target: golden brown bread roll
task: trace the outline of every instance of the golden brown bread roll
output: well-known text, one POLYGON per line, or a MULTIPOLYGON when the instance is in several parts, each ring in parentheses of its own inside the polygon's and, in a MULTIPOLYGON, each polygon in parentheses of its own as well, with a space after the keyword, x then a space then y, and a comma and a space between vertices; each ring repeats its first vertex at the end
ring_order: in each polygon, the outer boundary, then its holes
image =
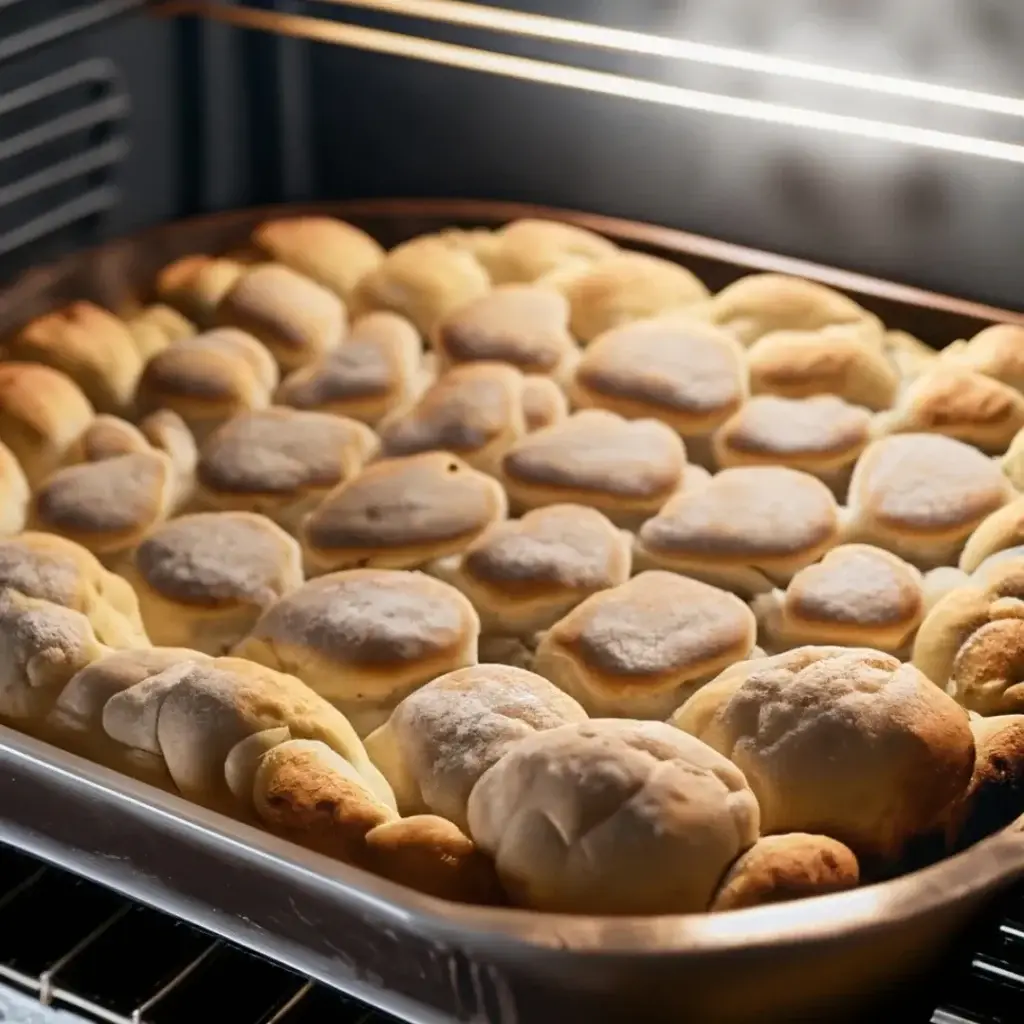
POLYGON ((277 404, 310 411, 330 412, 374 425, 387 414, 410 404, 420 389, 422 381, 422 345, 418 332, 406 318, 390 312, 368 313, 355 322, 342 344, 317 360, 289 374, 278 389, 275 400, 277 404))
POLYGON ((515 282, 532 282, 553 271, 566 268, 583 267, 613 255, 618 251, 614 243, 586 229, 570 224, 546 220, 526 218, 509 223, 495 232, 488 244, 478 247, 478 255, 495 284, 515 282))
POLYGON ((285 265, 325 287, 344 300, 349 298, 359 280, 378 266, 384 259, 385 251, 370 235, 353 225, 334 218, 315 216, 298 216, 269 220, 257 226, 252 235, 253 244, 275 262, 285 265))
POLYGON ((248 636, 235 647, 235 654, 296 676, 344 712, 362 735, 384 721, 398 702, 430 679, 457 668, 476 663, 479 620, 469 601, 451 586, 420 573, 368 569, 330 574, 308 582, 269 607, 248 636))
POLYGON ((714 323, 729 330, 744 346, 751 346, 761 337, 777 331, 814 332, 836 325, 855 325, 877 344, 881 342, 882 329, 876 318, 850 298, 824 285, 810 280, 773 273, 756 273, 740 278, 713 297, 702 315, 714 323))
POLYGON ((729 665, 748 657, 757 640, 754 614, 738 597, 703 583, 667 572, 647 571, 612 589, 604 590, 586 599, 542 635, 534 661, 534 670, 568 692, 594 717, 665 718, 696 689, 729 665))
POLYGON ((606 410, 584 410, 553 426, 536 431, 518 442, 503 459, 502 479, 513 508, 523 511, 552 504, 577 503, 597 508, 618 525, 634 526, 658 510, 683 483, 687 468, 685 447, 677 434, 666 425, 653 420, 627 420, 606 410))
POLYGON ((31 490, 25 474, 20 464, 7 446, 0 442, 0 535, 17 534, 25 528, 31 500, 31 490))
POLYGON ((562 390, 552 379, 539 375, 528 375, 524 378, 523 407, 527 431, 530 432, 552 426, 565 420, 569 414, 568 400, 562 390))
POLYGON ((705 286, 691 271, 675 263, 639 252, 620 252, 581 268, 557 271, 539 283, 555 286, 566 296, 571 309, 570 328, 581 343, 588 344, 603 333, 636 321, 658 316, 707 299, 709 294, 705 286))
POLYGON ((153 447, 140 429, 129 421, 109 414, 98 414, 65 453, 64 462, 68 465, 99 461, 123 455, 149 451, 153 447))
POLYGON ((145 308, 127 321, 128 327, 144 364, 155 355, 176 342, 195 335, 197 331, 196 326, 179 312, 170 306, 159 303, 145 308))
POLYGON ((341 482, 353 478, 376 452, 377 440, 371 429, 359 422, 325 413, 299 411, 282 406, 240 414, 213 433, 202 447, 196 473, 198 502, 206 509, 252 511, 265 515, 294 533, 305 514, 341 482))
POLYGON ((471 835, 481 849, 494 856, 501 881, 512 902, 537 910, 590 914, 661 914, 705 911, 728 865, 758 839, 758 805, 740 770, 705 745, 659 722, 595 720, 542 731, 515 744, 477 783, 470 796, 468 813, 471 835))
POLYGON ((236 414, 266 407, 278 382, 277 366, 267 350, 255 338, 238 330, 222 328, 180 341, 152 358, 143 372, 136 397, 137 408, 141 412, 169 409, 177 412, 200 441, 236 414))
POLYGON ((802 832, 825 835, 848 845, 871 876, 891 873, 910 845, 933 832, 949 809, 967 790, 974 764, 974 742, 966 712, 914 667, 875 650, 832 647, 803 647, 774 657, 736 664, 696 692, 672 717, 671 722, 731 759, 742 771, 758 799, 763 834, 802 832))
POLYGON ((775 585, 788 582, 799 569, 811 564, 841 540, 840 512, 833 495, 821 481, 807 474, 780 466, 754 466, 723 470, 702 487, 683 490, 642 526, 637 537, 636 557, 641 565, 674 570, 748 596, 769 590, 775 585))
POLYGON ((713 911, 735 910, 827 894, 855 888, 859 883, 859 867, 856 857, 848 847, 826 836, 792 833, 761 838, 734 863, 721 883, 709 909, 713 911))
POLYGON ((814 395, 833 394, 852 404, 875 410, 887 409, 894 404, 901 380, 880 346, 866 339, 860 325, 825 327, 816 331, 778 330, 762 336, 749 348, 748 359, 751 391, 755 394, 774 394, 790 398, 806 398, 814 395))
POLYGON ((66 374, 36 363, 0 362, 0 441, 8 447, 20 463, 30 484, 34 485, 46 477, 63 462, 68 451, 93 420, 94 410, 80 388, 66 374))
POLYGON ((246 269, 243 263, 232 258, 217 258, 206 255, 191 255, 182 258, 165 267, 158 275, 156 281, 156 292, 162 302, 176 309, 202 328, 212 326, 215 312, 222 299, 246 269))
POLYGON ((744 349, 735 339, 721 329, 679 316, 665 316, 624 325, 597 337, 587 349, 577 369, 568 395, 576 407, 600 407, 631 419, 649 416, 664 422, 686 438, 708 436, 741 406, 749 391, 744 349))
POLYGON ((121 572, 138 595, 141 613, 149 636, 156 645, 188 648, 212 655, 224 654, 250 632, 262 613, 278 599, 298 588, 303 582, 301 551, 297 542, 264 515, 237 511, 191 514, 169 521, 148 534, 121 572))
POLYGON ((905 331, 889 331, 884 334, 883 347, 890 361, 903 381, 912 380, 936 366, 940 355, 938 351, 905 331))
POLYGON ((332 292, 308 278, 280 264, 264 264, 244 272, 224 296, 217 308, 215 318, 219 325, 238 329, 250 334, 265 345, 284 372, 307 365, 338 346, 347 330, 347 312, 344 303, 332 292))
POLYGON ((845 493, 854 463, 871 440, 872 417, 868 410, 851 404, 831 394, 795 399, 767 395, 753 396, 717 430, 713 439, 713 450, 716 463, 722 468, 750 465, 780 465, 806 472, 821 479, 837 494, 845 493))
POLYGON ((968 574, 974 573, 992 556, 1024 545, 1024 497, 1017 497, 985 518, 970 535, 960 556, 959 569, 968 574))
POLYGON ((925 614, 924 579, 915 567, 883 549, 861 544, 845 544, 832 549, 816 564, 804 568, 795 575, 784 592, 779 590, 758 597, 753 605, 766 649, 776 652, 807 645, 867 647, 895 654, 905 652, 925 614))
POLYGON ((438 450, 448 451, 464 459, 471 467, 498 476, 502 458, 509 449, 527 433, 524 396, 525 378, 515 366, 499 362, 479 362, 456 366, 443 373, 410 408, 397 411, 378 424, 383 455, 402 456, 438 450))
POLYGON ((987 516, 1011 500, 1015 492, 996 464, 977 450, 955 439, 933 434, 899 434, 873 441, 858 460, 849 486, 847 539, 883 547, 923 569, 954 563, 970 534, 987 516))
POLYGON ((507 505, 504 492, 498 482, 447 452, 436 451, 400 458, 382 459, 330 492, 304 520, 299 533, 309 575, 359 566, 396 569, 414 568, 463 550, 488 527, 506 517, 507 505))
POLYGON ((5 354, 7 359, 42 364, 64 373, 74 381, 93 405, 101 411, 119 412, 130 406, 144 363, 128 327, 119 319, 92 303, 75 302, 63 309, 38 318, 27 325, 8 343, 5 354))
POLYGON ((398 313, 410 320, 423 336, 429 336, 437 324, 454 310, 487 292, 491 285, 487 273, 472 253, 435 236, 411 240, 390 251, 382 263, 359 280, 352 295, 353 312, 358 315, 377 310, 398 313))
POLYGON ((1024 392, 1024 325, 1012 324, 996 324, 984 329, 967 342, 959 342, 947 347, 940 356, 942 365, 962 368, 982 374, 1001 382, 1019 392, 1024 392))
POLYGON ((586 712, 569 696, 540 675, 511 666, 483 663, 449 672, 421 686, 398 703, 387 720, 365 739, 367 753, 391 785, 402 814, 436 813, 465 829, 467 825, 467 805, 471 791, 481 776, 519 741, 539 731, 586 720, 586 712))
POLYGON ((491 361, 508 363, 527 373, 548 375, 559 381, 567 380, 579 357, 578 349, 568 327, 569 307, 564 297, 553 289, 535 285, 509 284, 499 286, 486 294, 456 309, 440 322, 435 331, 434 340, 443 368, 463 363, 491 361))

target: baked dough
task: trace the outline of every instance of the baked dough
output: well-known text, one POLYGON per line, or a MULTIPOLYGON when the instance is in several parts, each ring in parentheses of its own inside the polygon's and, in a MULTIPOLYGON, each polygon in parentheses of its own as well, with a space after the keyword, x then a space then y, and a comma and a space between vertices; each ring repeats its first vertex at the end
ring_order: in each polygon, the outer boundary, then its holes
POLYGON ((31 499, 31 490, 23 469, 9 448, 0 441, 0 535, 10 535, 19 533, 25 527, 28 516, 31 499))
POLYGON ((961 368, 983 374, 1003 383, 1019 392, 1024 392, 1024 325, 1012 324, 997 324, 984 329, 968 341, 954 343, 940 354, 941 365, 961 368))
POLYGON ((213 257, 206 255, 190 255, 181 258, 165 267, 156 277, 156 292, 162 302, 176 309, 202 329, 212 326, 216 309, 223 298, 246 269, 244 263, 231 258, 213 257))
POLYGON ((615 254, 618 250, 614 243, 595 233, 572 224, 533 218, 525 218, 507 224, 495 231, 487 243, 477 248, 477 254, 495 284, 514 282, 533 282, 555 270, 574 269, 587 266, 615 254))
POLYGON ((970 535, 960 555, 959 568, 967 574, 974 573, 993 556, 1024 545, 1024 497, 1017 497, 985 518, 970 535))
POLYGON ((941 353, 907 332, 897 330, 885 332, 883 346, 890 361, 903 381, 913 380, 922 374, 936 367, 941 353))
POLYGON ((144 364, 155 355, 176 342, 195 335, 197 331, 196 325, 172 307, 162 303, 158 303, 144 308, 126 322, 144 364))
POLYGON ((564 392, 554 381, 541 375, 527 375, 524 379, 523 408, 527 431, 531 432, 552 426, 565 420, 569 414, 568 402, 564 392))

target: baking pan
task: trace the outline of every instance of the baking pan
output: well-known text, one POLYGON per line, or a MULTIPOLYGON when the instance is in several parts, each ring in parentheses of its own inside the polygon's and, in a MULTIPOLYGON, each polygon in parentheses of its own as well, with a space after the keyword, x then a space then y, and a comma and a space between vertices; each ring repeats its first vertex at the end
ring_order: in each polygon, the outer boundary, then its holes
MULTIPOLYGON (((289 844, 0 726, 0 839, 202 926, 398 1015, 425 1024, 470 1021, 494 1024, 663 1024, 784 1024, 846 1020, 869 1011, 891 1013, 912 979, 936 964, 977 917, 1024 874, 1024 819, 960 855, 904 878, 832 896, 723 914, 633 918, 589 918, 459 906, 434 900, 289 844)), ((308 212, 336 214, 368 230, 387 245, 446 226, 493 226, 518 217, 543 216, 578 223, 647 252, 686 264, 715 289, 751 270, 771 270, 813 277, 851 293, 888 323, 938 347, 999 319, 1024 323, 1024 316, 656 227, 599 217, 504 203, 395 199, 242 211, 168 225, 27 273, 0 294, 0 335, 74 298, 125 311, 145 300, 156 270, 179 255, 224 251, 244 244, 252 227, 270 216, 308 212)))

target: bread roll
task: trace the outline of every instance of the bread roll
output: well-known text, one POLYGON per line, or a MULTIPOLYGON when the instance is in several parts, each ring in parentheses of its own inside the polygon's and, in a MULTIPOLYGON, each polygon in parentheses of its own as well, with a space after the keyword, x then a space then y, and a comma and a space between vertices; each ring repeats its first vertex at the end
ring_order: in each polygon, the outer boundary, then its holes
POLYGON ((825 484, 808 474, 778 466, 751 467, 723 470, 702 487, 682 491, 639 529, 636 554, 642 565, 670 569, 747 596, 770 590, 774 585, 787 583, 800 569, 815 562, 842 539, 839 508, 825 484))
POLYGON ((314 362, 289 374, 278 389, 275 401, 279 404, 303 410, 334 413, 374 425, 389 413, 410 405, 420 388, 422 376, 422 344, 418 333, 407 319, 389 312, 369 313, 355 322, 342 344, 314 362))
POLYGON ((872 417, 868 410, 851 404, 833 395, 821 395, 796 399, 768 395, 754 396, 723 423, 713 437, 713 450, 716 463, 722 468, 757 465, 779 465, 809 473, 823 481, 837 494, 845 494, 854 463, 871 440, 872 417))
POLYGON ((481 664, 446 673, 416 690, 397 705, 386 722, 366 738, 366 751, 391 785, 402 814, 418 814, 431 811, 467 829, 467 805, 471 791, 481 776, 517 743, 539 731, 586 720, 587 714, 573 699, 545 679, 529 671, 505 665, 481 664))
POLYGON ((46 477, 63 462, 68 451, 94 418, 93 408, 79 387, 65 374, 46 366, 13 362, 0 362, 0 441, 7 446, 19 462, 30 484, 34 485, 46 477))
POLYGON ((524 397, 525 381, 521 372, 513 366, 498 362, 480 362, 456 366, 441 375, 409 409, 397 411, 378 425, 383 453, 390 456, 401 456, 439 450, 449 451, 465 460, 470 466, 493 475, 498 475, 503 455, 527 433, 524 397))
POLYGON ((0 441, 0 535, 16 534, 25 528, 31 500, 31 490, 23 469, 9 448, 0 441))
POLYGON ((442 319, 461 306, 479 297, 490 289, 490 280, 487 273, 472 253, 436 237, 408 241, 390 251, 382 263, 359 280, 352 295, 353 311, 358 314, 379 310, 397 313, 409 319, 423 336, 428 336, 442 319))
POLYGON ((147 632, 156 645, 188 648, 212 655, 224 654, 249 633, 263 612, 280 598, 298 588, 303 582, 301 551, 296 541, 265 516, 238 511, 192 514, 175 519, 156 529, 140 544, 122 574, 136 591, 147 632))
POLYGON ((647 571, 620 586, 591 595, 541 636, 533 668, 575 698, 594 717, 665 718, 696 689, 729 665, 747 657, 756 643, 756 622, 750 609, 737 597, 697 581, 665 572, 647 571))
POLYGON ((923 569, 954 563, 970 534, 987 516, 1011 500, 1015 492, 997 464, 972 447, 954 439, 932 434, 900 434, 874 441, 863 453, 856 466, 849 486, 847 538, 885 548, 923 569))
POLYGON ((215 318, 218 324, 247 332, 264 344, 285 372, 307 365, 338 346, 347 330, 347 313, 345 305, 333 292, 283 265, 265 264, 245 271, 224 296, 217 308, 215 318))
POLYGON ((748 394, 748 378, 743 347, 724 330, 679 316, 665 316, 618 327, 594 339, 580 362, 568 395, 576 407, 601 407, 628 418, 650 417, 663 421, 686 438, 707 436, 738 410, 748 394))
POLYGON ((806 567, 795 575, 786 589, 757 597, 753 606, 766 647, 775 652, 811 644, 872 648, 894 654, 905 652, 925 614, 924 582, 921 573, 907 562, 879 548, 858 544, 845 544, 830 550, 819 563, 806 567))
POLYGON ((68 465, 96 462, 124 455, 150 451, 153 447, 139 428, 127 420, 109 414, 100 414, 95 417, 77 439, 66 451, 64 461, 68 465))
POLYGON ((339 483, 353 478, 376 452, 377 438, 364 424, 325 413, 299 411, 283 407, 272 408, 240 414, 217 430, 202 447, 197 468, 197 499, 205 509, 254 511, 267 516, 292 533, 297 531, 303 516, 339 483))
POLYGON ((6 346, 6 359, 39 363, 64 373, 74 381, 93 405, 101 411, 118 412, 130 407, 143 365, 143 360, 126 325, 110 313, 88 302, 75 302, 63 309, 36 319, 23 328, 6 346))
POLYGON ((196 326, 179 312, 170 306, 159 303, 145 308, 127 321, 129 330, 144 364, 155 355, 178 341, 194 336, 197 332, 196 326))
POLYGON ((685 447, 676 433, 664 424, 649 419, 629 421, 606 410, 584 410, 551 427, 536 431, 518 442, 503 459, 501 476, 513 508, 523 511, 552 504, 575 503, 592 506, 621 526, 635 525, 656 512, 683 483, 687 468, 685 447))
POLYGON ((833 394, 852 404, 878 410, 891 408, 899 391, 900 379, 880 345, 865 339, 861 325, 825 327, 817 331, 779 330, 763 335, 749 348, 748 359, 751 391, 755 394, 774 394, 790 398, 804 398, 816 395, 833 394))
POLYGON ((987 559, 996 554, 1024 545, 1024 497, 1018 497, 989 515, 977 527, 969 537, 960 556, 959 567, 965 573, 975 573, 987 559))
POLYGON ((939 352, 910 334, 902 331, 887 331, 884 336, 883 347, 890 361, 903 381, 912 380, 936 366, 939 358, 939 352))
POLYGON ((777 331, 814 332, 836 325, 855 325, 877 344, 881 342, 882 328, 877 319, 847 296, 817 282, 774 273, 749 274, 731 284, 712 298, 705 314, 710 321, 728 330, 745 346, 750 346, 764 336, 777 331))
POLYGON ((360 279, 378 267, 385 257, 384 249, 369 235, 353 225, 334 218, 315 216, 300 216, 275 219, 264 222, 253 231, 252 240, 255 246, 275 262, 285 265, 325 287, 345 301, 350 297, 360 279))
POLYGON ((552 426, 565 420, 569 414, 568 401, 562 389, 551 379, 540 375, 527 375, 524 379, 523 408, 527 431, 531 432, 552 426))
POLYGON ((278 381, 277 367, 267 350, 254 337, 234 329, 218 329, 179 342, 153 357, 147 365, 140 380, 136 401, 140 413, 167 408, 177 412, 200 440, 238 413, 266 408, 278 381))
POLYGON ((1001 382, 1019 392, 1024 392, 1024 325, 1014 324, 997 324, 984 329, 965 343, 957 343, 942 352, 940 358, 942 364, 980 373, 1001 382))
POLYGON ((1001 469, 1014 488, 1018 490, 1024 490, 1024 430, 1020 430, 1013 438, 1006 452, 998 462, 1001 469))
POLYGON ((547 220, 527 218, 511 222, 495 232, 491 242, 478 250, 478 254, 495 284, 515 282, 532 282, 555 270, 585 267, 617 253, 617 247, 610 241, 586 229, 570 224, 547 220))
POLYGON ((758 839, 758 804, 739 770, 705 745, 659 722, 596 720, 545 730, 520 741, 483 775, 470 794, 468 813, 471 834, 480 848, 494 856, 500 879, 513 902, 536 910, 591 914, 666 914, 705 911, 728 865, 758 839))
POLYGON ((490 526, 506 517, 506 497, 499 483, 449 453, 440 451, 378 461, 328 494, 304 520, 299 535, 305 555, 307 570, 311 575, 359 566, 398 569, 419 567, 432 560, 462 551, 490 526))
POLYGON ((855 855, 843 844, 824 836, 795 833, 761 838, 732 865, 721 884, 710 907, 712 911, 735 910, 827 894, 855 888, 859 883, 859 866, 855 855))
POLYGON ((245 270, 245 266, 238 260, 227 258, 217 258, 206 255, 190 255, 182 258, 165 267, 158 275, 156 281, 156 292, 162 302, 176 309, 202 328, 212 327, 215 312, 221 301, 245 270))
POLYGON ((671 722, 731 759, 744 773, 758 800, 763 834, 806 832, 828 836, 848 845, 870 876, 891 874, 910 845, 935 830, 950 806, 965 794, 974 764, 974 742, 966 712, 914 667, 875 650, 832 647, 804 647, 775 657, 735 664, 699 691, 673 715, 671 722))

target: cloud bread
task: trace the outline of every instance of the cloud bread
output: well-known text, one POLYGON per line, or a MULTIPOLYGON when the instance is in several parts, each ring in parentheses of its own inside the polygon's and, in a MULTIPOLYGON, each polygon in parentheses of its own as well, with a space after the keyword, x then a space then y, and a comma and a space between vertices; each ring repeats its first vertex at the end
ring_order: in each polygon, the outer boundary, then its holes
POLYGON ((780 466, 753 466, 722 470, 704 486, 680 492, 640 528, 636 553, 641 564, 678 571, 748 596, 771 589, 774 583, 785 583, 802 568, 813 563, 841 540, 840 511, 832 494, 822 482, 806 473, 780 466))
POLYGON ((495 232, 490 243, 480 249, 479 256, 495 284, 515 282, 532 282, 553 271, 569 267, 582 267, 616 254, 617 246, 609 240, 586 229, 570 224, 547 220, 526 218, 511 222, 495 232))
POLYGON ((350 297, 360 279, 378 267, 385 258, 384 249, 367 233, 349 223, 331 217, 301 216, 275 219, 261 223, 253 232, 252 239, 255 246, 275 262, 285 265, 325 287, 344 300, 350 297))
POLYGON ((367 753, 388 780, 403 814, 416 814, 432 811, 456 823, 461 828, 467 828, 467 805, 471 791, 481 776, 519 741, 540 731, 587 720, 586 712, 568 695, 537 674, 507 665, 482 664, 447 672, 411 693, 395 707, 387 721, 366 738, 367 753))
POLYGON ((526 373, 546 374, 560 381, 567 379, 578 358, 578 349, 568 327, 569 307, 565 298, 556 290, 537 285, 511 284, 500 285, 484 295, 458 308, 440 322, 435 332, 435 345, 443 366, 484 361, 508 362, 526 373))
POLYGON ((330 574, 308 582, 270 607, 234 651, 237 655, 295 675, 345 713, 362 735, 383 722, 397 703, 414 690, 438 675, 476 662, 479 620, 470 602, 453 587, 423 574, 370 569, 330 574))
POLYGON ((448 452, 429 452, 421 454, 378 461, 332 491, 304 521, 300 532, 308 573, 313 574, 358 566, 384 568, 414 568, 462 550, 492 524, 505 518, 507 507, 504 491, 494 479, 476 470, 448 452))
POLYGON ((374 425, 386 415, 411 403, 420 389, 422 377, 422 345, 418 332, 406 318, 390 312, 368 313, 355 322, 342 344, 314 362, 289 374, 278 389, 275 403, 299 409, 334 413, 374 425))
POLYGON ((685 437, 708 435, 739 408, 748 394, 748 380, 743 348, 731 336, 717 328, 678 316, 668 316, 640 321, 616 328, 596 338, 585 352, 568 393, 576 407, 599 407, 629 418, 650 417, 663 421, 685 437))
POLYGON ((75 302, 65 308, 36 319, 23 328, 7 345, 6 356, 9 360, 40 363, 64 373, 74 381, 93 405, 101 411, 117 412, 130 407, 143 365, 143 360, 126 325, 112 314, 89 302, 75 302))
POLYGON ((178 311, 166 304, 158 303, 145 308, 128 320, 127 324, 144 364, 153 356, 176 342, 195 335, 197 331, 196 326, 178 311))
POLYGON ((172 520, 153 531, 136 549, 130 564, 121 571, 139 597, 141 615, 154 644, 189 648, 217 656, 226 652, 249 633, 265 609, 303 583, 301 551, 296 541, 268 518, 251 512, 194 513, 172 520))
POLYGON ((162 302, 178 310, 187 318, 202 328, 212 326, 215 312, 221 301, 245 270, 245 266, 237 260, 200 255, 190 255, 177 260, 163 269, 156 278, 156 292, 162 302))
POLYGON ((815 395, 834 394, 852 404, 878 410, 889 408, 896 399, 900 385, 900 378, 881 347, 866 340, 860 326, 826 327, 816 331, 779 330, 763 335, 748 350, 748 362, 751 389, 754 394, 774 394, 791 398, 804 398, 815 395))
POLYGON ((376 435, 362 423, 325 413, 299 411, 280 406, 238 415, 215 432, 202 447, 197 468, 197 498, 208 509, 253 511, 266 515, 293 533, 297 529, 303 516, 339 483, 354 477, 377 450, 376 435))
POLYGON ((423 336, 429 336, 437 324, 456 309, 479 297, 489 290, 491 283, 487 273, 472 253, 434 236, 407 242, 390 251, 382 263, 363 277, 355 287, 352 297, 353 312, 361 314, 376 310, 398 313, 411 321, 423 336))
POLYGON ((590 914, 668 914, 706 911, 728 866, 758 839, 758 807, 739 769, 705 745, 659 722, 595 720, 542 731, 519 742, 479 779, 470 796, 468 814, 471 834, 480 848, 494 856, 501 881, 513 902, 536 910, 590 914))
POLYGON ((553 426, 536 431, 515 444, 502 462, 502 479, 513 507, 523 510, 568 502, 592 506, 605 514, 618 525, 631 526, 654 514, 683 483, 687 468, 685 447, 676 433, 666 425, 651 419, 629 421, 606 410, 584 410, 553 426))
POLYGON ((541 375, 528 375, 524 377, 523 408, 527 431, 531 432, 552 426, 565 420, 569 414, 568 402, 564 392, 554 381, 541 375))
POLYGON ((940 435, 916 433, 895 435, 874 441, 863 453, 854 470, 849 489, 847 538, 883 547, 925 570, 955 561, 968 537, 983 519, 1011 500, 1015 492, 997 464, 969 445, 940 435))
POLYGON ((983 374, 1003 383, 1019 392, 1024 392, 1024 326, 1013 324, 997 324, 984 329, 968 341, 954 344, 942 352, 940 357, 942 365, 957 367, 983 374))
POLYGON ((136 401, 140 413, 169 408, 178 413, 200 440, 238 413, 266 408, 278 383, 277 366, 265 347, 250 335, 232 328, 220 328, 179 342, 153 357, 147 365, 140 380, 136 401))
POLYGON ((347 312, 344 303, 332 292, 306 277, 280 264, 262 264, 243 273, 217 306, 215 317, 218 324, 243 330, 265 345, 284 372, 309 364, 340 344, 347 329, 347 312))
POLYGON ((770 650, 780 651, 810 644, 868 647, 895 654, 904 652, 925 615, 924 582, 921 573, 913 566, 887 551, 867 545, 845 544, 828 551, 820 562, 800 570, 793 578, 784 592, 777 590, 757 598, 753 606, 759 620, 760 634, 770 650))
POLYGON ((833 647, 804 647, 773 657, 734 665, 697 692, 670 720, 732 760, 742 770, 758 800, 763 835, 798 832, 826 835, 849 846, 869 876, 892 874, 911 845, 932 833, 952 805, 967 791, 976 751, 967 713, 913 666, 874 650, 833 647))
POLYGON ((533 667, 580 702, 590 715, 641 718, 664 718, 682 703, 697 687, 729 665, 748 656, 757 641, 754 615, 739 598, 706 584, 671 573, 650 570, 617 587, 593 594, 542 635, 533 667))
POLYGON ((0 535, 18 534, 25 527, 31 500, 31 490, 23 469, 8 447, 0 441, 0 535))
POLYGON ((439 450, 449 451, 465 460, 470 465, 492 475, 499 474, 502 456, 527 433, 524 404, 525 379, 516 367, 501 362, 481 362, 456 366, 441 375, 411 407, 396 412, 377 425, 383 453, 389 456, 401 456, 439 450))

